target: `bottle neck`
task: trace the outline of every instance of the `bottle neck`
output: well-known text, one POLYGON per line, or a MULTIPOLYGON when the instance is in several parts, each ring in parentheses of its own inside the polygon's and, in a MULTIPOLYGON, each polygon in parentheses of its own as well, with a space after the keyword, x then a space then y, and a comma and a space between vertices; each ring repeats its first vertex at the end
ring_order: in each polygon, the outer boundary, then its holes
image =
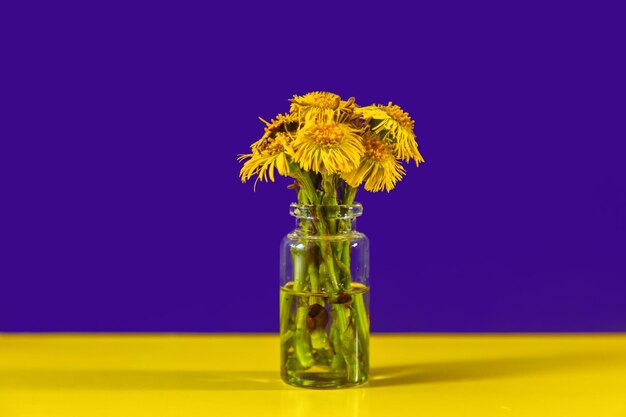
POLYGON ((330 219, 318 218, 312 219, 306 218, 297 218, 295 224, 296 232, 308 236, 339 236, 348 234, 353 231, 356 231, 356 219, 330 219))
POLYGON ((296 218, 296 232, 303 235, 319 237, 328 236, 340 236, 345 235, 356 230, 356 219, 362 212, 362 207, 360 204, 327 206, 321 205, 300 205, 295 203, 291 205, 290 213, 296 218))

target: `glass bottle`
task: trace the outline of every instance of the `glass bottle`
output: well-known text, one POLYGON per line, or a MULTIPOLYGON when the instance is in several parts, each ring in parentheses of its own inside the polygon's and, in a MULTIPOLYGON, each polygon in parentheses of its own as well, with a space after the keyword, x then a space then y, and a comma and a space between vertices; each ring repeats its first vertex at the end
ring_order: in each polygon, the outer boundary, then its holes
POLYGON ((281 377, 288 384, 300 387, 319 388, 335 388, 358 385, 367 382, 369 366, 369 242, 366 236, 355 229, 356 218, 362 214, 361 204, 328 206, 316 205, 302 205, 293 203, 290 207, 290 214, 296 217, 296 228, 282 240, 280 262, 280 327, 281 349, 281 377))

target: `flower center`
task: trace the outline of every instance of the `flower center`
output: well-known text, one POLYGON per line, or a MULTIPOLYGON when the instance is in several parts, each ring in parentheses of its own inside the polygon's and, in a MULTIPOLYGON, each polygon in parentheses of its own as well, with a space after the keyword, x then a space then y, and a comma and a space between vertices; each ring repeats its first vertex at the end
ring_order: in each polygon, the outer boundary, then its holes
POLYGON ((314 107, 333 109, 337 108, 338 106, 338 102, 339 100, 333 97, 322 96, 318 96, 316 97, 312 97, 311 100, 311 105, 314 107))
POLYGON ((268 155, 274 155, 280 153, 284 151, 283 141, 286 137, 281 133, 277 133, 275 138, 268 138, 259 145, 258 150, 268 155))
POLYGON ((414 126, 414 122, 407 113, 404 112, 399 106, 388 103, 390 104, 384 107, 385 112, 399 124, 403 127, 407 129, 413 130, 414 126))
POLYGON ((271 140, 268 144, 265 150, 269 153, 273 155, 284 151, 283 145, 279 142, 274 140, 271 140))
POLYGON ((326 124, 316 123, 310 131, 310 135, 313 140, 317 143, 323 146, 327 147, 331 147, 338 144, 342 141, 344 134, 343 130, 339 126, 332 124, 326 124))
POLYGON ((387 144, 381 140, 375 139, 364 140, 365 153, 366 157, 375 161, 380 162, 388 155, 387 149, 387 144))
POLYGON ((340 105, 341 101, 341 97, 333 93, 327 92, 312 92, 302 96, 294 96, 293 100, 291 98, 292 104, 289 110, 293 112, 295 111, 305 113, 313 112, 314 115, 319 116, 318 112, 328 110, 336 110, 340 105))

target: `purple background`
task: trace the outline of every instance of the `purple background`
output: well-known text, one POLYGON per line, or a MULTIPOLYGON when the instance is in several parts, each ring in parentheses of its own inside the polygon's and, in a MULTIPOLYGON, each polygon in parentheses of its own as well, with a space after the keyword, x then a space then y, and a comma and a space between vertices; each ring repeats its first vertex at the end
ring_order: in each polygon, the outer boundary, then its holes
POLYGON ((291 2, 279 5, 224 2, 218 5, 115 5, 91 2, 39 5, 21 2, 20 10, 2 5, 1 171, 0 331, 277 331, 278 302, 278 249, 280 238, 294 226, 287 207, 294 198, 285 181, 253 188, 239 183, 236 157, 263 133, 257 116, 268 118, 288 109, 288 98, 314 90, 332 90, 363 105, 394 100, 414 116, 420 148, 427 162, 419 168, 411 167, 405 180, 391 194, 359 194, 366 211, 358 226, 372 241, 372 325, 374 331, 626 331, 626 219, 624 15, 610 3, 498 2, 433 3, 410 8, 390 1, 369 7, 362 3, 291 2))

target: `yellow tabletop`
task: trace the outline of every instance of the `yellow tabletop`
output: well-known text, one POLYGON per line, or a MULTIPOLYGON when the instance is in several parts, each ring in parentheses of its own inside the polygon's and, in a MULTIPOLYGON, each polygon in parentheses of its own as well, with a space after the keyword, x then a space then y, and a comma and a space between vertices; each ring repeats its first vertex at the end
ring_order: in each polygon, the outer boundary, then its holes
POLYGON ((626 335, 519 335, 373 335, 371 342, 371 381, 363 387, 338 390, 311 390, 291 387, 281 383, 278 373, 279 343, 277 335, 0 335, 0 417, 41 416, 113 416, 126 417, 155 416, 319 416, 475 416, 626 417, 626 335))

